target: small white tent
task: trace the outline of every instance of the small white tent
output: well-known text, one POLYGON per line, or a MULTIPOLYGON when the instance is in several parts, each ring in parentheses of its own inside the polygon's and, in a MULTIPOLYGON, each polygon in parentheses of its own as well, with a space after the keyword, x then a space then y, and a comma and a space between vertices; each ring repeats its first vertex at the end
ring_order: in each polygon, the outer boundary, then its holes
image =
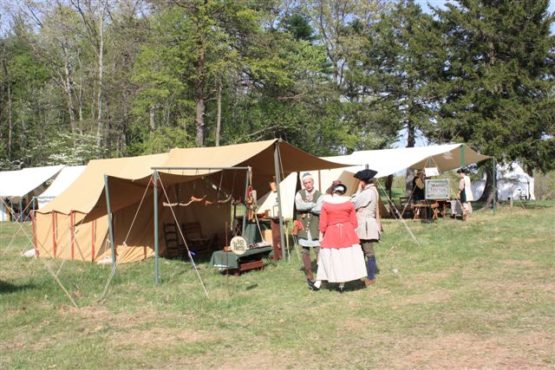
MULTIPOLYGON (((535 200, 534 187, 534 178, 528 175, 517 162, 513 162, 509 164, 497 164, 497 180, 496 184, 497 188, 497 198, 501 201, 506 201, 510 199, 524 199, 535 200)), ((485 183, 485 179, 472 182, 472 189, 475 199, 479 199, 484 191, 485 183)))
POLYGON ((5 199, 9 199, 11 203, 21 202, 25 197, 34 196, 33 192, 37 191, 44 183, 58 174, 63 167, 62 165, 57 166, 52 166, 28 168, 14 171, 4 171, 0 172, 0 197, 2 206, 0 208, 0 221, 9 221, 9 211, 6 207, 5 199))
POLYGON ((82 173, 85 170, 86 166, 66 166, 61 170, 52 183, 45 191, 38 196, 36 198, 38 202, 38 207, 39 209, 43 207, 59 195, 75 181, 82 173))
POLYGON ((56 175, 63 168, 62 164, 57 166, 37 167, 24 169, 15 171, 6 171, 0 172, 0 197, 5 198, 21 198, 35 190, 41 185, 56 175))

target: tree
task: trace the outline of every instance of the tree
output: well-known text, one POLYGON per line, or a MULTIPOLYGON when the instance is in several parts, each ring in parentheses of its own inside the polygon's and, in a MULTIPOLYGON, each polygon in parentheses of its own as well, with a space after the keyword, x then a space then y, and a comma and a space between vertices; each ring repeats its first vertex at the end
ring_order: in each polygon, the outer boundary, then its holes
POLYGON ((357 125, 364 127, 376 137, 374 145, 382 147, 395 140, 400 129, 406 130, 408 139, 407 147, 414 147, 417 130, 423 131, 429 124, 432 98, 429 85, 430 75, 434 73, 432 53, 436 50, 431 46, 436 38, 431 29, 432 19, 429 15, 423 13, 420 7, 411 0, 398 2, 393 9, 383 12, 379 20, 366 29, 354 22, 351 27, 351 32, 357 34, 364 33, 365 41, 357 52, 350 54, 348 59, 349 67, 347 72, 345 94, 351 103, 357 125))
POLYGON ((445 59, 438 61, 442 73, 436 76, 438 99, 437 125, 426 133, 436 141, 465 141, 475 146, 482 152, 503 161, 519 160, 530 173, 534 169, 545 171, 555 168, 555 140, 553 136, 555 117, 555 107, 553 100, 555 56, 555 39, 549 30, 554 18, 548 14, 548 0, 528 0, 516 2, 507 0, 461 0, 454 4, 447 4, 447 10, 437 10, 439 30, 444 36, 445 59))

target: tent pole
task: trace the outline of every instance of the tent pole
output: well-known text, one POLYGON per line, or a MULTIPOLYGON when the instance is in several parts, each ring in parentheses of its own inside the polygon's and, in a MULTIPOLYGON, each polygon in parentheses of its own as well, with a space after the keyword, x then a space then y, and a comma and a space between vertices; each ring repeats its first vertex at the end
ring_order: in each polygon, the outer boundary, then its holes
POLYGON ((279 168, 280 161, 279 144, 281 139, 275 144, 274 151, 274 162, 276 183, 278 184, 277 189, 277 195, 278 213, 280 232, 280 244, 281 248, 284 253, 284 257, 289 261, 289 253, 285 249, 285 245, 284 241, 285 239, 284 235, 284 231, 282 211, 282 207, 280 187, 281 179, 279 168))
POLYGON ((115 271, 116 265, 116 256, 114 236, 113 225, 113 216, 111 207, 111 203, 109 189, 109 179, 107 175, 104 175, 104 180, 106 200, 109 231, 110 244, 111 244, 112 268, 112 270, 115 271))
POLYGON ((495 156, 493 159, 492 157, 493 165, 493 172, 492 176, 493 182, 493 206, 492 208, 494 215, 496 211, 497 186, 497 162, 495 156))
POLYGON ((160 284, 159 265, 159 248, 158 225, 158 171, 154 169, 153 176, 153 191, 154 213, 154 250, 155 256, 154 262, 155 284, 160 284))
POLYGON ((460 150, 460 155, 461 167, 462 169, 465 165, 465 149, 464 144, 462 144, 460 150))
POLYGON ((247 201, 248 195, 249 179, 250 171, 251 171, 250 167, 248 167, 246 173, 245 185, 244 200, 244 211, 243 215, 242 224, 241 236, 245 238, 246 224, 248 214, 248 210, 247 201))

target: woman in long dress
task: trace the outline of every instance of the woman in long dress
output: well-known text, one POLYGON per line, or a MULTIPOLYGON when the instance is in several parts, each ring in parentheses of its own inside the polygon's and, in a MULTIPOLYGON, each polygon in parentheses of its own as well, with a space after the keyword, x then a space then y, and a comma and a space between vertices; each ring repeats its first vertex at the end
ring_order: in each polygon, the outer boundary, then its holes
POLYGON ((314 285, 314 289, 319 289, 321 281, 327 281, 331 283, 339 283, 339 291, 343 291, 345 282, 366 278, 367 273, 364 258, 355 229, 358 225, 354 206, 350 198, 345 196, 346 186, 340 183, 333 186, 332 195, 327 195, 324 199, 320 215, 320 230, 323 236, 320 246, 321 250, 318 257, 318 266, 317 281, 314 285))

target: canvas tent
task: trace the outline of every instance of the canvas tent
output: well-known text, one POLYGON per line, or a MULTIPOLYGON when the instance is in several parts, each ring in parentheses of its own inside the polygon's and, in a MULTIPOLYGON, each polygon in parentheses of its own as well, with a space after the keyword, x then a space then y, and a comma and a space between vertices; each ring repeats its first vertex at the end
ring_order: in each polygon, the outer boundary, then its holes
MULTIPOLYGON (((497 196, 498 200, 502 201, 506 201, 510 199, 517 200, 526 199, 533 200, 535 199, 534 188, 534 178, 525 172, 518 163, 514 162, 512 163, 503 165, 498 163, 497 168, 497 176, 496 180, 497 196)), ((472 183, 472 188, 474 199, 479 199, 484 191, 486 180, 482 179, 472 183)))
POLYGON ((443 172, 466 166, 466 165, 479 162, 491 158, 475 151, 465 144, 455 144, 433 145, 424 147, 404 148, 387 149, 379 150, 355 151, 350 156, 330 157, 325 158, 335 162, 349 164, 356 164, 357 166, 348 170, 355 172, 366 166, 377 171, 377 178, 385 177, 409 168, 416 169, 421 169, 427 167, 437 167, 439 172, 443 172))
POLYGON ((42 193, 36 197, 38 204, 38 208, 42 208, 51 201, 58 196, 74 182, 82 173, 85 169, 86 166, 65 166, 58 174, 50 186, 42 193))
POLYGON ((28 205, 36 192, 40 191, 42 185, 62 171, 63 165, 51 166, 28 168, 14 171, 6 171, 0 172, 0 199, 3 207, 0 210, 0 221, 6 221, 9 219, 5 201, 7 199, 12 203, 21 203, 25 199, 28 205))
MULTIPOLYGON (((154 237, 154 209, 157 208, 158 230, 164 223, 173 221, 172 209, 176 214, 180 222, 198 221, 206 234, 222 234, 226 223, 231 215, 231 202, 217 202, 226 199, 244 200, 246 185, 251 186, 263 194, 276 174, 275 169, 283 175, 312 168, 333 168, 343 166, 311 155, 287 143, 276 140, 217 147, 174 149, 168 153, 147 156, 91 161, 81 176, 63 193, 42 209, 37 211, 34 227, 35 245, 39 256, 91 261, 98 261, 110 256, 111 252, 108 243, 108 221, 105 188, 105 175, 109 186, 109 201, 113 216, 112 221, 118 263, 141 260, 153 255, 154 237), (157 169, 160 181, 156 183, 158 201, 155 205, 152 181, 153 169, 157 169), (194 197, 212 201, 195 202, 185 207, 171 206, 176 203, 183 203, 194 197), (249 167, 253 170, 248 180, 244 172, 233 170, 239 167, 249 167)), ((164 254, 164 241, 161 233, 158 238, 160 253, 164 254)), ((219 235, 220 242, 225 239, 219 235)))
MULTIPOLYGON (((355 192, 358 181, 352 176, 358 171, 367 167, 377 171, 376 179, 400 172, 408 168, 419 169, 426 167, 437 167, 440 172, 448 171, 485 160, 489 157, 478 153, 465 144, 456 144, 434 145, 425 147, 403 148, 376 150, 356 151, 349 155, 326 157, 322 158, 337 163, 342 163, 349 167, 313 170, 308 171, 314 179, 315 187, 323 192, 337 178, 347 185, 349 194, 355 192)), ((287 184, 282 184, 283 199, 293 200, 298 182, 297 178, 298 174, 295 174, 295 181, 288 179, 287 184)), ((271 208, 271 200, 260 204, 261 209, 271 208)), ((286 208, 290 213, 285 216, 293 218, 293 203, 286 208)))

